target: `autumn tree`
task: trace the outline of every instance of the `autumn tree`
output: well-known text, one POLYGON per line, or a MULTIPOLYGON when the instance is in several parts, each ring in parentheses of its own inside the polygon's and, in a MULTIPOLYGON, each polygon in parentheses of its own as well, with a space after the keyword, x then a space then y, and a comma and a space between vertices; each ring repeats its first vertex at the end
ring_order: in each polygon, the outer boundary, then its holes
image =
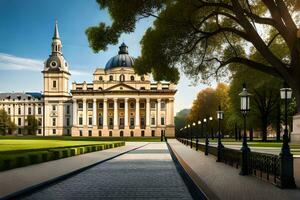
POLYGON ((135 61, 135 69, 140 74, 152 72, 155 79, 177 82, 179 77, 178 68, 182 67, 186 73, 193 78, 207 80, 212 76, 226 74, 225 66, 232 63, 238 63, 285 80, 293 90, 296 97, 298 113, 300 110, 300 34, 296 25, 295 20, 292 16, 296 2, 295 0, 213 0, 151 0, 147 1, 131 0, 97 0, 101 9, 108 9, 112 19, 112 25, 107 25, 101 22, 98 26, 88 28, 86 32, 91 48, 96 52, 107 49, 108 44, 117 44, 121 34, 133 32, 137 21, 147 17, 155 17, 154 25, 148 28, 141 42, 142 49, 141 56, 135 61), (250 57, 248 53, 241 55, 235 50, 241 47, 245 49, 250 47, 266 61, 264 63, 250 57), (278 43, 288 50, 287 54, 283 56, 276 55, 270 47, 274 43, 278 43), (230 56, 224 56, 223 52, 228 49, 232 50, 230 56))
POLYGON ((28 115, 26 120, 27 124, 24 128, 27 132, 28 135, 35 135, 38 129, 38 121, 35 117, 34 115, 28 115))

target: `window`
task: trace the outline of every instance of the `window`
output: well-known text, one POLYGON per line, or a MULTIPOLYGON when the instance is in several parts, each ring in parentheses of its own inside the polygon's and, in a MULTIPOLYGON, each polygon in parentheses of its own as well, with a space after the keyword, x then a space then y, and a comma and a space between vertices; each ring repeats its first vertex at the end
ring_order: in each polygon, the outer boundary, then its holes
POLYGON ((152 130, 151 132, 151 136, 154 137, 155 137, 155 130, 152 130))
POLYGON ((56 134, 56 129, 53 129, 52 132, 54 134, 56 134))
POLYGON ((121 74, 119 78, 119 80, 122 81, 120 82, 125 81, 125 75, 123 74, 121 74))
POLYGON ((141 87, 140 90, 145 90, 145 87, 141 87))
POLYGON ((83 136, 83 134, 82 130, 79 130, 79 136, 83 136))
POLYGON ((32 114, 31 110, 32 111, 31 107, 29 107, 28 110, 28 115, 31 115, 32 114))
POLYGON ((113 126, 113 118, 109 118, 109 126, 113 126))
POLYGON ((152 117, 151 120, 151 125, 155 125, 155 117, 152 117))
POLYGON ((161 103, 161 109, 165 109, 165 102, 163 100, 161 103))
POLYGON ((144 137, 145 136, 145 132, 143 131, 141 131, 141 136, 144 137))
POLYGON ((92 117, 90 117, 88 118, 89 122, 89 125, 92 125, 92 117))
POLYGON ((66 113, 69 114, 70 114, 70 105, 67 105, 66 109, 66 113))
POLYGON ((122 103, 119 103, 119 107, 120 109, 124 109, 125 105, 124 102, 120 102, 122 103))
POLYGON ((92 134, 92 131, 90 130, 89 129, 88 134, 91 138, 92 134))
POLYGON ((18 126, 21 126, 21 118, 18 118, 18 126))
POLYGON ((109 77, 110 82, 111 81, 113 81, 113 76, 111 74, 109 77))
POLYGON ((145 81, 145 77, 143 76, 141 76, 141 81, 145 81))
POLYGON ((90 102, 88 104, 88 109, 92 109, 93 108, 93 104, 94 103, 90 102))
POLYGON ((130 118, 130 126, 134 126, 134 118, 130 118))
POLYGON ((12 113, 11 112, 11 109, 9 107, 8 109, 8 114, 12 113))
POLYGON ((42 126, 42 118, 39 118, 38 121, 38 126, 42 126))
POLYGON ((70 118, 66 118, 66 126, 70 126, 70 118))
POLYGON ((70 129, 67 129, 67 135, 70 135, 70 129))
POLYGON ((55 88, 57 87, 57 84, 55 79, 52 84, 52 87, 55 88))
POLYGON ((112 137, 112 131, 109 131, 109 136, 112 137))
POLYGON ((144 127, 145 125, 145 118, 143 116, 141 119, 141 126, 144 127))
POLYGON ((56 118, 52 118, 52 126, 56 126, 56 118))
POLYGON ((134 76, 131 76, 130 79, 132 81, 134 81, 134 76))
POLYGON ((108 107, 112 109, 113 107, 114 109, 114 103, 113 102, 109 102, 108 107))
POLYGON ((99 76, 99 81, 103 81, 103 77, 101 76, 99 76))
POLYGON ((165 118, 163 117, 161 117, 161 125, 165 125, 165 118))
POLYGON ((143 109, 145 108, 145 103, 143 102, 140 103, 140 108, 143 109))
POLYGON ((103 126, 103 119, 101 115, 98 119, 98 124, 99 126, 103 126))
POLYGON ((122 127, 124 127, 124 118, 119 118, 119 125, 122 127))
POLYGON ((97 107, 102 109, 103 107, 103 103, 101 102, 97 105, 99 106, 97 107))
POLYGON ((42 108, 40 107, 38 107, 38 114, 42 114, 42 110, 41 112, 42 108))
POLYGON ((79 125, 83 125, 83 118, 81 117, 79 117, 79 125))
POLYGON ((130 108, 133 109, 135 108, 135 106, 134 102, 131 102, 130 104, 130 108))
POLYGON ((120 131, 120 137, 123 137, 124 136, 124 132, 122 131, 120 131))
POLYGON ((81 101, 79 104, 78 102, 78 107, 79 109, 83 109, 83 103, 81 101))
POLYGON ((97 89, 102 91, 103 89, 104 88, 100 87, 97 89))
POLYGON ((21 107, 19 107, 18 110, 18 114, 21 115, 21 107))
POLYGON ((42 133, 41 129, 38 129, 38 134, 41 134, 42 133))
POLYGON ((52 111, 56 111, 56 105, 52 105, 52 111))
POLYGON ((155 109, 156 105, 156 103, 155 102, 151 102, 151 108, 155 109))
POLYGON ((102 131, 99 130, 98 132, 98 136, 101 137, 102 135, 102 131))
POLYGON ((132 131, 130 131, 130 137, 134 137, 134 132, 132 131))

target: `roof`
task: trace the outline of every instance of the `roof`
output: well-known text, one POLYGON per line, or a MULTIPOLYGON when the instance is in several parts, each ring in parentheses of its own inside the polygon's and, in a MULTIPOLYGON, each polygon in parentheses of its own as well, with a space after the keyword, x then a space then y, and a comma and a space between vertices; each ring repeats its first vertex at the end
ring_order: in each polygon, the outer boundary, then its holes
POLYGON ((128 46, 124 43, 123 42, 119 48, 119 50, 118 55, 115 56, 110 59, 107 63, 105 67, 105 70, 107 70, 119 67, 128 67, 132 68, 132 67, 134 64, 134 58, 130 56, 129 57, 128 50, 128 46))
POLYGON ((35 99, 41 99, 42 97, 42 93, 34 92, 28 92, 24 93, 0 93, 0 99, 28 99, 28 98, 35 99))

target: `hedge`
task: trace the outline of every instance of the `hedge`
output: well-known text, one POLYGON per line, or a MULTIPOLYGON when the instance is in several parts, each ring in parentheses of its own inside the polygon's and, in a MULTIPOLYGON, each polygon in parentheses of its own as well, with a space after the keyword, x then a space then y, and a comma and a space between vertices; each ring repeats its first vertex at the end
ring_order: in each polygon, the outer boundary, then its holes
POLYGON ((111 148, 123 146, 125 145, 125 144, 124 140, 120 142, 116 142, 108 144, 94 145, 85 146, 81 147, 57 148, 55 149, 43 150, 28 152, 29 151, 22 152, 18 152, 14 154, 13 151, 9 153, 1 154, 0 152, 0 171, 8 170, 11 169, 30 165, 59 159, 78 155, 91 152, 99 151, 111 148))

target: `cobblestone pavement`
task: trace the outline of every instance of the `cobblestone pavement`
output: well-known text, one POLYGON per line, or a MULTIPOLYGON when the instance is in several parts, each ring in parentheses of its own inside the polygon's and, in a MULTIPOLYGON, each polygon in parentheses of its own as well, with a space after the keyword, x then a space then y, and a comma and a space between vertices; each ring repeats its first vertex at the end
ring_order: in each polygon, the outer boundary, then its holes
POLYGON ((165 143, 150 143, 144 147, 121 156, 96 166, 79 174, 40 190, 26 196, 17 198, 17 199, 40 200, 45 200, 78 199, 82 200, 91 199, 177 199, 192 199, 192 198, 184 182, 178 173, 165 143))

